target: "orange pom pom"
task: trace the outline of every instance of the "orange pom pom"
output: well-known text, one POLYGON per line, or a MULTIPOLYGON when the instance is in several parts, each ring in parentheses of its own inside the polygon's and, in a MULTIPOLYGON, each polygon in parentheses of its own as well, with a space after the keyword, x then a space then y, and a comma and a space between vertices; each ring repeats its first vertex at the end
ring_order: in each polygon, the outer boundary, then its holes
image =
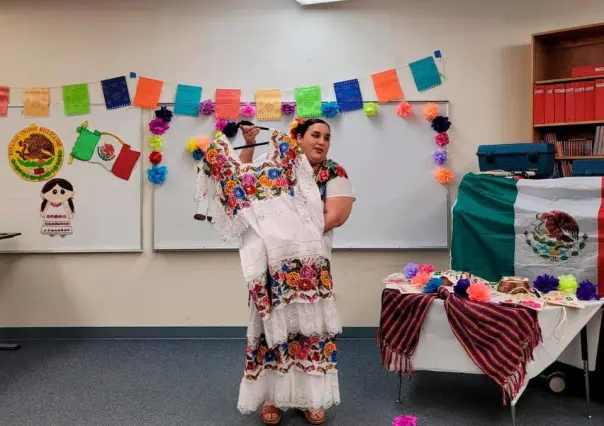
POLYGON ((433 103, 429 103, 424 106, 423 111, 423 115, 426 120, 434 120, 439 114, 439 107, 438 105, 433 103))
POLYGON ((197 147, 203 151, 204 151, 209 147, 210 143, 210 141, 208 137, 204 136, 200 136, 195 139, 197 147))
POLYGON ((403 101, 398 105, 397 109, 397 113, 400 117, 405 118, 407 118, 412 115, 413 111, 412 110, 412 106, 409 102, 403 101))
POLYGON ((431 277, 431 274, 427 272, 420 271, 411 279, 411 283, 416 286, 420 286, 420 287, 425 285, 431 277))
POLYGON ((438 167, 433 173, 434 178, 441 184, 444 185, 449 183, 453 180, 454 176, 454 175, 451 171, 444 167, 438 167))
POLYGON ((467 290, 468 296, 470 300, 481 302, 491 302, 491 292, 490 287, 486 284, 477 282, 471 284, 467 290))

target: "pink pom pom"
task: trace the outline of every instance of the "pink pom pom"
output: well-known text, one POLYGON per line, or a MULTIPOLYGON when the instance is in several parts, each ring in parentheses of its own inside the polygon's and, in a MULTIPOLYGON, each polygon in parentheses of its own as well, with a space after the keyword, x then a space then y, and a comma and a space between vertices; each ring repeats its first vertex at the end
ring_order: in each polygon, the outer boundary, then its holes
POLYGON ((162 135, 168 130, 170 126, 168 122, 166 122, 160 118, 155 118, 149 122, 149 129, 152 134, 157 135, 162 135))
POLYGON ((438 105, 433 103, 430 103, 425 105, 423 111, 423 115, 426 120, 434 120, 439 114, 439 109, 438 105))
POLYGON ((424 264, 419 266, 419 270, 423 272, 430 273, 434 272, 435 271, 435 267, 432 265, 428 264, 424 264))
POLYGON ((240 115, 244 117, 253 117, 256 113, 256 109, 250 102, 246 102, 244 105, 240 106, 239 111, 240 115))
POLYGON ((394 419, 392 426, 417 426, 417 418, 413 416, 409 416, 403 415, 394 419))
POLYGON ((467 291, 469 299, 474 301, 481 302, 491 302, 491 294, 490 287, 486 284, 477 282, 470 285, 467 291))
POLYGON ((442 148, 443 147, 449 144, 450 141, 447 133, 440 133, 435 136, 435 141, 436 145, 442 148))
POLYGON ((426 272, 420 270, 416 275, 412 278, 411 283, 416 286, 420 286, 420 287, 425 285, 431 277, 430 273, 426 272))
POLYGON ((407 118, 413 114, 412 106, 409 102, 403 101, 398 105, 397 109, 397 113, 400 117, 405 118, 407 118))
POLYGON ((228 123, 228 121, 223 119, 221 119, 217 121, 215 125, 216 130, 220 131, 222 132, 228 123))

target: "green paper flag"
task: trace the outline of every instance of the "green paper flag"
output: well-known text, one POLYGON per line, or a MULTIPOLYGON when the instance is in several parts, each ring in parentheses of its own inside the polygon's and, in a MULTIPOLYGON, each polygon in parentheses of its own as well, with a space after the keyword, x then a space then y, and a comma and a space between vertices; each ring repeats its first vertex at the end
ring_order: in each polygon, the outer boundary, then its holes
POLYGON ((88 86, 87 84, 76 84, 72 85, 63 86, 63 91, 64 109, 67 116, 88 114, 90 111, 90 102, 88 86))
POLYGON ((295 89, 295 97, 298 114, 301 117, 305 118, 314 117, 318 117, 322 115, 321 108, 321 92, 319 86, 311 86, 309 87, 300 87, 295 89))

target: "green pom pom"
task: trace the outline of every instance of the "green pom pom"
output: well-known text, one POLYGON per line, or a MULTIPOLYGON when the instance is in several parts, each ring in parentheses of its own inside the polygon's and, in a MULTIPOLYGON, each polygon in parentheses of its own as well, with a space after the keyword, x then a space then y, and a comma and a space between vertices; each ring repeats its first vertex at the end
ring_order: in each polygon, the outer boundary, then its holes
POLYGON ((364 105, 363 109, 367 116, 370 117, 377 115, 378 111, 378 106, 377 104, 372 102, 373 103, 368 103, 364 105))
POLYGON ((153 135, 155 136, 151 136, 148 140, 148 143, 150 148, 155 151, 161 151, 161 149, 163 145, 163 140, 162 136, 157 135, 153 135))
POLYGON ((578 286, 578 282, 574 275, 569 274, 567 275, 562 275, 558 277, 559 281, 559 291, 565 293, 572 294, 576 293, 578 286))

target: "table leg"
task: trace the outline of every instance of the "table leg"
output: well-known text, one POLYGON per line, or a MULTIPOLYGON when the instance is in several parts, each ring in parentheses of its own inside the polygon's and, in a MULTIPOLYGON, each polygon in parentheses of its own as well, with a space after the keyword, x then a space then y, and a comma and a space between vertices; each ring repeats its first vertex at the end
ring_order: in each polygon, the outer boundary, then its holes
POLYGON ((401 403, 401 399, 402 383, 403 379, 402 376, 403 375, 399 376, 398 391, 398 396, 396 401, 397 403, 401 403))
POLYGON ((0 343, 0 350, 16 350, 20 348, 22 346, 18 343, 0 343))
POLYGON ((511 403, 510 404, 511 414, 512 422, 512 426, 516 426, 516 408, 515 404, 511 403))
POLYGON ((581 331, 580 335, 581 341, 581 349, 584 371, 585 388, 586 408, 586 417, 591 419, 590 408, 590 394, 589 371, 589 364, 588 345, 587 330, 585 326, 581 331))

